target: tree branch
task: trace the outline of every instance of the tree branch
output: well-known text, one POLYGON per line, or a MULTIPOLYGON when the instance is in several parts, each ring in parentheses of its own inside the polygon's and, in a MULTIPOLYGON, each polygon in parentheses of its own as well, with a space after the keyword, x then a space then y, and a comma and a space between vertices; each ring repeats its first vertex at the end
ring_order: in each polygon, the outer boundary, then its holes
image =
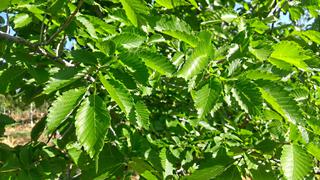
POLYGON ((64 29, 68 27, 76 15, 79 11, 81 7, 84 2, 84 0, 80 0, 76 8, 73 12, 67 19, 64 23, 64 24, 59 27, 57 31, 53 33, 47 41, 41 42, 38 44, 42 45, 46 45, 48 44, 61 33, 64 29))
POLYGON ((35 50, 35 52, 42 55, 52 59, 59 63, 64 65, 65 66, 69 67, 70 66, 74 66, 74 65, 58 57, 54 54, 43 48, 37 45, 32 43, 25 39, 17 36, 12 36, 8 34, 1 31, 0 32, 0 40, 2 39, 8 41, 19 44, 29 47, 31 49, 35 50))

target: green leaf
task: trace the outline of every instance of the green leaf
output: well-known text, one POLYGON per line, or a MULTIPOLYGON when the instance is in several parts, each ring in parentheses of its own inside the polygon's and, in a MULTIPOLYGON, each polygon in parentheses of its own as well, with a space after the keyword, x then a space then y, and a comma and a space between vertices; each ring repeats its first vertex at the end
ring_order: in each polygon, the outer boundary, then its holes
POLYGON ((147 6, 144 1, 140 0, 119 0, 121 3, 125 11, 128 18, 134 26, 138 26, 138 21, 140 13, 141 14, 148 14, 148 10, 147 6))
POLYGON ((54 0, 54 1, 48 9, 48 11, 52 13, 52 14, 56 14, 62 9, 66 2, 65 0, 54 0))
POLYGON ((28 14, 20 13, 16 15, 14 19, 15 28, 20 28, 26 26, 32 22, 32 19, 28 14))
POLYGON ((216 79, 210 79, 208 83, 207 83, 199 90, 195 92, 194 99, 195 106, 197 110, 198 114, 198 117, 201 118, 205 116, 209 112, 212 110, 221 94, 222 88, 221 82, 216 79))
POLYGON ((265 71, 263 70, 254 69, 246 71, 243 75, 247 78, 253 80, 259 80, 259 79, 272 81, 276 81, 281 79, 282 78, 277 75, 272 73, 272 72, 265 71))
POLYGON ((0 137, 3 136, 3 135, 5 131, 5 126, 11 124, 15 123, 15 121, 13 119, 6 115, 2 114, 0 114, 0 137))
MULTIPOLYGON (((275 62, 280 61, 282 61, 289 64, 296 66, 296 67, 306 71, 308 70, 308 65, 303 61, 306 60, 311 58, 311 57, 307 55, 305 51, 300 45, 295 42, 289 41, 283 41, 274 46, 274 50, 271 55, 269 59, 270 62, 274 64, 280 66, 275 62)), ((284 68, 282 67, 281 67, 279 68, 284 68)))
POLYGON ((166 31, 162 31, 162 33, 163 33, 170 36, 185 42, 191 46, 192 47, 196 47, 198 42, 197 36, 196 38, 194 35, 192 35, 185 32, 179 31, 164 30, 166 31))
POLYGON ((283 148, 281 157, 280 162, 281 160, 281 166, 284 173, 284 176, 289 180, 299 180, 304 178, 312 169, 312 160, 305 151, 304 149, 297 145, 284 145, 283 148))
POLYGON ((260 89, 262 96, 266 101, 266 102, 270 104, 274 110, 278 112, 284 119, 295 124, 298 122, 302 122, 303 117, 297 104, 293 97, 291 97, 289 93, 280 86, 278 85, 264 82, 262 87, 260 89))
POLYGON ((242 109, 247 113, 253 115, 259 115, 262 108, 262 101, 261 94, 257 86, 249 81, 238 81, 232 89, 231 91, 233 96, 236 100, 241 108, 242 109))
POLYGON ((121 45, 125 48, 129 49, 132 48, 136 48, 140 46, 146 41, 146 37, 141 36, 136 34, 130 33, 122 33, 116 36, 112 39, 115 44, 119 46, 120 45, 121 45))
POLYGON ((307 144, 306 148, 308 152, 312 155, 319 161, 320 161, 320 152, 319 154, 320 150, 320 144, 315 143, 311 142, 307 144))
POLYGON ((189 4, 187 3, 183 0, 156 0, 156 4, 157 3, 162 6, 168 9, 171 9, 175 7, 187 5, 189 4))
POLYGON ((45 94, 49 94, 69 85, 81 77, 80 72, 79 74, 79 69, 73 68, 65 68, 67 69, 63 69, 58 72, 51 77, 48 82, 44 89, 43 93, 45 94))
POLYGON ((49 110, 48 116, 47 117, 47 121, 48 133, 52 133, 74 110, 79 101, 85 92, 87 90, 83 88, 80 89, 72 89, 66 92, 65 92, 55 100, 49 110))
POLYGON ((36 142, 39 138, 43 132, 46 126, 46 118, 43 118, 39 120, 32 129, 31 132, 31 137, 32 141, 35 141, 36 142))
POLYGON ((76 18, 85 28, 85 29, 92 38, 98 38, 96 34, 96 31, 94 26, 86 17, 82 16, 77 16, 76 18))
POLYGON ((134 117, 137 123, 138 127, 143 128, 147 130, 149 130, 150 122, 149 123, 149 118, 150 112, 147 107, 142 101, 138 101, 135 105, 135 110, 134 117))
POLYGON ((100 34, 105 36, 106 34, 110 34, 112 35, 117 33, 116 28, 112 25, 111 25, 97 17, 88 15, 83 15, 83 17, 84 17, 91 22, 95 29, 95 33, 96 32, 100 34))
POLYGON ((165 57, 159 54, 151 52, 145 51, 141 51, 143 52, 139 53, 140 58, 145 62, 146 66, 158 72, 163 75, 171 76, 176 70, 174 65, 165 57))
POLYGON ((75 119, 76 134, 79 142, 84 148, 91 158, 97 158, 104 145, 104 141, 108 128, 109 128, 111 119, 107 109, 106 105, 101 98, 97 95, 91 95, 85 99, 81 104, 81 106, 78 110, 75 119))
POLYGON ((134 106, 133 98, 127 88, 120 82, 119 81, 112 78, 112 79, 105 80, 107 79, 102 75, 101 71, 99 74, 99 78, 101 82, 105 88, 108 92, 111 97, 118 105, 123 112, 128 116, 131 110, 134 106))
POLYGON ((0 7, 0 11, 2 11, 6 9, 10 6, 10 0, 1 0, 0 7))
POLYGON ((307 37, 312 41, 318 44, 320 44, 320 32, 313 30, 308 30, 301 33, 303 34, 303 35, 307 37))
POLYGON ((172 163, 168 160, 167 156, 167 152, 166 148, 162 148, 159 154, 159 156, 161 160, 161 164, 164 171, 163 174, 164 178, 166 178, 168 176, 173 174, 173 167, 172 163))
POLYGON ((210 61, 210 60, 213 56, 214 52, 213 46, 211 44, 211 36, 208 32, 203 32, 202 35, 203 36, 200 41, 198 45, 194 50, 191 56, 187 59, 185 63, 181 69, 178 73, 178 77, 182 77, 187 80, 191 79, 191 78, 200 73, 204 70, 210 61))
POLYGON ((148 74, 148 69, 144 62, 140 59, 138 55, 133 53, 123 53, 120 55, 120 59, 125 65, 133 74, 133 75, 138 82, 144 85, 146 85, 148 82, 149 72, 148 74))

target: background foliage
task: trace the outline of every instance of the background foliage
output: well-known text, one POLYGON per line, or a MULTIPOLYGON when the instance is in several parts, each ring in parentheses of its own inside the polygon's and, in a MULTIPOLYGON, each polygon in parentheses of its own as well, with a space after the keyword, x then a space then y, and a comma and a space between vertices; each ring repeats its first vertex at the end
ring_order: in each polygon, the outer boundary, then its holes
MULTIPOLYGON (((129 179, 133 177, 144 179, 240 179, 244 178, 261 179, 319 179, 320 141, 319 101, 320 91, 319 61, 320 27, 319 11, 320 4, 319 0, 268 0, 264 1, 216 0, 157 0, 153 1, 131 0, 23 0, 1 0, 0 62, 0 93, 17 98, 26 104, 34 102, 39 107, 45 102, 51 102, 48 115, 37 123, 31 132, 32 141, 25 145, 12 148, 0 143, 0 179, 129 179), (38 140, 42 133, 49 137, 46 143, 38 140)), ((0 127, 2 136, 4 126, 13 122, 8 116, 1 115, 0 127)))

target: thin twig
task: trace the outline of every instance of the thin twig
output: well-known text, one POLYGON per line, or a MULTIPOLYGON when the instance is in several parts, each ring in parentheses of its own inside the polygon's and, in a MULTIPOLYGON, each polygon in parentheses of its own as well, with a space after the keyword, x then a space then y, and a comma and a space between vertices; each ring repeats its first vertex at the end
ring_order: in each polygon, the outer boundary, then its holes
POLYGON ((28 47, 31 49, 32 49, 37 53, 52 59, 61 64, 68 67, 73 65, 64 60, 60 58, 55 56, 56 55, 43 48, 35 44, 34 44, 27 40, 18 36, 13 36, 11 35, 0 31, 0 39, 6 40, 11 42, 27 46, 28 47))
POLYGON ((76 8, 73 12, 67 19, 62 26, 59 27, 57 31, 53 33, 47 41, 41 43, 40 41, 40 45, 44 45, 48 44, 61 33, 64 29, 68 27, 80 9, 84 1, 85 0, 80 0, 76 8))
POLYGON ((6 22, 7 20, 6 29, 6 33, 9 34, 10 32, 10 24, 8 12, 7 10, 6 15, 6 22))

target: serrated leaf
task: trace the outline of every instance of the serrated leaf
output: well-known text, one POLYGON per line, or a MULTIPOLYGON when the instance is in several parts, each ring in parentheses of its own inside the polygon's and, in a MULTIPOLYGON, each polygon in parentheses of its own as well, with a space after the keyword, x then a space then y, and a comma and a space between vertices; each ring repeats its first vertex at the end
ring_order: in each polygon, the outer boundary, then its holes
POLYGON ((270 72, 265 71, 261 70, 253 69, 255 70, 250 70, 246 71, 243 75, 247 78, 253 80, 258 80, 260 79, 265 80, 276 81, 281 79, 282 78, 277 75, 270 72))
POLYGON ((76 119, 75 123, 77 139, 84 148, 91 158, 97 158, 104 145, 104 141, 108 128, 109 128, 111 119, 107 109, 106 105, 101 98, 97 95, 91 95, 82 102, 80 107, 77 112, 75 119, 76 119))
POLYGON ((143 128, 147 130, 148 130, 150 125, 149 118, 150 112, 147 107, 142 101, 138 101, 135 105, 135 118, 137 122, 137 124, 138 126, 143 128))
POLYGON ((138 26, 139 13, 140 14, 146 14, 148 13, 148 9, 144 1, 138 0, 120 0, 121 4, 122 4, 123 8, 125 11, 128 18, 134 26, 138 26))
POLYGON ((74 111, 78 102, 86 91, 84 88, 80 88, 82 89, 72 89, 66 92, 65 92, 54 101, 49 109, 49 112, 47 117, 47 121, 48 133, 52 133, 67 117, 71 113, 74 111))
POLYGON ((281 158, 280 157, 281 165, 282 169, 284 173, 284 176, 289 180, 299 180, 306 176, 312 169, 312 160, 305 151, 304 149, 297 145, 284 145, 283 148, 281 158))
POLYGON ((146 51, 142 51, 144 52, 139 53, 140 58, 145 62, 146 66, 158 72, 163 75, 171 76, 176 70, 174 65, 165 57, 159 54, 151 52, 146 51))
POLYGON ((290 122, 294 123, 301 122, 303 118, 303 117, 296 102, 290 95, 289 93, 280 86, 275 84, 268 83, 264 83, 264 84, 260 89, 263 98, 271 105, 273 109, 279 113, 283 118, 290 122))
POLYGON ((96 32, 102 35, 106 35, 106 33, 111 34, 112 34, 112 35, 117 33, 116 28, 113 26, 109 24, 97 17, 88 15, 83 15, 83 17, 84 17, 90 21, 94 27, 96 32))
POLYGON ((166 31, 177 31, 184 32, 188 34, 191 34, 191 28, 189 25, 189 24, 175 16, 171 15, 172 16, 167 15, 166 16, 162 16, 160 20, 156 22, 156 26, 153 28, 157 31, 161 31, 159 32, 166 31))
POLYGON ((177 31, 166 30, 161 32, 163 33, 177 39, 185 42, 191 46, 192 47, 196 47, 198 42, 198 39, 193 35, 186 33, 187 32, 177 31))
POLYGON ((79 69, 73 68, 67 68, 61 70, 55 74, 49 80, 42 93, 47 94, 49 94, 58 90, 62 88, 67 86, 75 81, 81 77, 80 72, 79 74, 79 69))
POLYGON ((126 87, 120 82, 119 81, 114 79, 110 79, 106 80, 106 78, 101 74, 103 73, 99 73, 99 78, 101 82, 105 88, 108 92, 111 97, 118 105, 123 112, 128 116, 130 112, 134 105, 133 99, 130 93, 126 87))
POLYGON ((126 65, 129 70, 133 72, 133 75, 138 82, 144 85, 146 85, 147 84, 149 75, 147 66, 145 64, 139 57, 138 55, 131 53, 122 53, 120 56, 120 60, 126 65))
POLYGON ((85 29, 92 38, 97 38, 96 31, 94 26, 86 17, 82 16, 77 16, 76 18, 85 28, 85 29))
POLYGON ((215 79, 210 79, 208 83, 201 88, 201 89, 196 92, 195 91, 194 100, 195 106, 196 108, 198 113, 198 117, 201 118, 208 114, 207 113, 211 111, 216 103, 221 93, 222 89, 222 87, 221 82, 215 79))
POLYGON ((129 49, 132 48, 136 48, 138 47, 146 41, 146 37, 141 36, 136 34, 130 33, 122 33, 116 36, 112 39, 115 44, 119 46, 120 45, 121 45, 125 48, 129 49))
POLYGON ((272 63, 276 63, 277 66, 276 60, 277 61, 282 61, 289 64, 296 66, 296 67, 307 71, 308 69, 308 65, 303 61, 306 60, 311 58, 311 57, 307 55, 305 51, 300 45, 295 42, 289 41, 283 41, 274 46, 274 50, 271 55, 269 59, 270 62, 272 63))
POLYGON ((262 107, 262 101, 261 94, 257 86, 254 84, 248 81, 238 81, 232 89, 231 91, 233 96, 236 100, 241 108, 242 109, 247 113, 251 114, 252 115, 259 115, 262 107))
POLYGON ((210 36, 212 36, 208 33, 204 32, 203 35, 204 36, 197 46, 194 50, 191 56, 187 59, 185 63, 181 69, 178 73, 178 77, 182 77, 187 80, 191 79, 191 78, 200 73, 204 70, 210 61, 210 60, 213 56, 214 52, 213 46, 211 44, 210 36))

